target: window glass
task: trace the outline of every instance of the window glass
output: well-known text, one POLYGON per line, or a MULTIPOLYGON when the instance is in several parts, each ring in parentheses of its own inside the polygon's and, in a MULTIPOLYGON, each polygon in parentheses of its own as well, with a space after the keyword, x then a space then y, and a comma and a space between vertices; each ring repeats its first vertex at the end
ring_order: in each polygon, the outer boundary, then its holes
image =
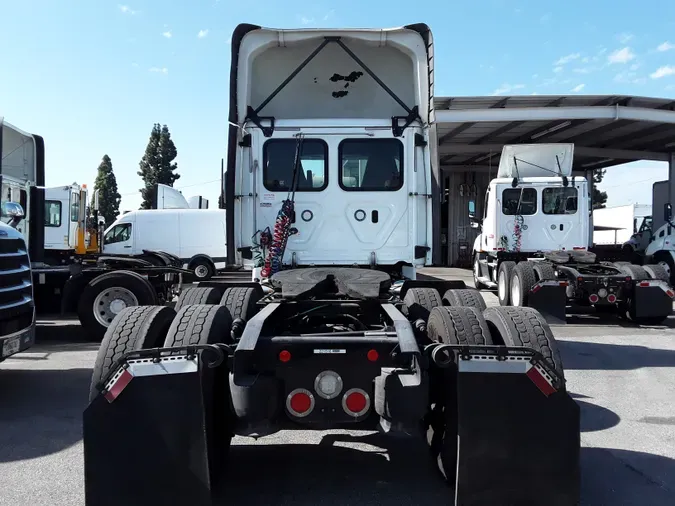
POLYGON ((403 186, 403 144, 396 139, 350 139, 340 142, 339 149, 340 184, 344 190, 357 191, 397 191, 403 186))
POLYGON ((537 213, 537 191, 533 188, 509 188, 502 191, 502 211, 504 215, 532 215, 537 213))
MULTIPOLYGON (((265 143, 263 151, 263 182, 266 189, 270 191, 289 191, 292 184, 297 141, 293 139, 271 140, 265 143)), ((298 174, 297 191, 321 191, 327 186, 327 145, 324 141, 316 139, 304 139, 302 146, 300 158, 301 162, 301 169, 298 174)))
POLYGON ((71 193, 71 216, 70 218, 72 222, 78 222, 79 213, 80 199, 79 194, 75 193, 71 193))
POLYGON ((650 217, 646 217, 643 222, 640 228, 639 232, 643 232, 649 230, 651 230, 652 226, 652 218, 650 217))
POLYGON ((577 202, 578 192, 576 188, 572 187, 561 187, 557 188, 545 188, 542 193, 542 206, 544 214, 553 214, 557 215, 562 214, 575 214, 577 211, 577 202))
POLYGON ((45 226, 50 227, 61 227, 61 221, 62 205, 60 201, 46 200, 45 203, 45 226))
POLYGON ((111 244, 119 242, 123 242, 129 240, 131 236, 131 224, 127 223, 117 225, 110 230, 105 234, 104 240, 105 244, 111 244))

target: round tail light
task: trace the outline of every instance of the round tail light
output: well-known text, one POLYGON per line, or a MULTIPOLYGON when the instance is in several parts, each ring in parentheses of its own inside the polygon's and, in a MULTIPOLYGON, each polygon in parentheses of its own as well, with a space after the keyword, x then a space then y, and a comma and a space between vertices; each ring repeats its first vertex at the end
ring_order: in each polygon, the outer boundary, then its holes
POLYGON ((593 294, 589 296, 589 301, 592 303, 596 303, 600 300, 599 299, 598 295, 594 294, 593 294))
POLYGON ((343 408, 346 413, 355 418, 363 415, 370 409, 370 397, 364 390, 354 388, 348 391, 343 395, 342 404, 343 408))
POLYGON ((290 414, 296 417, 304 417, 309 415, 312 411, 314 409, 315 401, 313 394, 305 389, 295 389, 287 396, 286 405, 287 409, 290 414))
POLYGON ((613 303, 617 302, 615 301, 617 300, 615 295, 614 294, 610 294, 607 298, 608 302, 613 303))

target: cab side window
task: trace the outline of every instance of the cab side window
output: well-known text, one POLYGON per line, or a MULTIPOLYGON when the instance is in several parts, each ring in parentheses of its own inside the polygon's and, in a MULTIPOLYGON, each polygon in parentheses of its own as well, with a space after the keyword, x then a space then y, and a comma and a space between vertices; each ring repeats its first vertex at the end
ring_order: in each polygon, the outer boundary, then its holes
POLYGON ((70 218, 71 222, 76 222, 78 221, 80 205, 80 195, 74 192, 71 196, 71 210, 70 214, 71 214, 70 218))
POLYGON ((131 236, 131 224, 127 223, 117 225, 110 230, 104 237, 105 244, 111 244, 115 243, 122 242, 129 240, 131 236))

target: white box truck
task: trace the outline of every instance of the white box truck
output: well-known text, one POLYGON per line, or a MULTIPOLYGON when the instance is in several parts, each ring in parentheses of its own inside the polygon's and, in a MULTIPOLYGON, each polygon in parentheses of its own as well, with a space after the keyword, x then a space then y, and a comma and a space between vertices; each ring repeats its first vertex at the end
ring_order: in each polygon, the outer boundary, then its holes
POLYGON ((144 250, 153 250, 165 252, 178 257, 186 268, 193 271, 195 278, 200 281, 208 280, 219 270, 225 269, 227 264, 226 231, 226 214, 224 210, 216 209, 187 209, 174 208, 131 211, 121 216, 106 229, 103 238, 103 253, 114 255, 142 255, 144 250))

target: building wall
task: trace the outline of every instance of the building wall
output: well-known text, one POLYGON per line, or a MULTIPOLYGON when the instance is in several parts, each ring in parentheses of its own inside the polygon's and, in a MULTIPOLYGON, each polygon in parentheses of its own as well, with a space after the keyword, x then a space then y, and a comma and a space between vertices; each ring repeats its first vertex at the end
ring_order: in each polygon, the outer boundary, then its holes
POLYGON ((457 172, 448 167, 444 167, 443 176, 443 190, 448 200, 442 204, 447 208, 448 215, 447 226, 441 225, 441 246, 444 252, 443 261, 445 265, 454 267, 471 266, 471 254, 474 240, 479 235, 479 229, 471 228, 468 213, 468 204, 471 199, 475 201, 477 216, 483 216, 485 193, 489 184, 490 178, 496 176, 496 170, 491 176, 486 172, 457 172), (474 177, 477 188, 476 196, 465 190, 463 196, 460 192, 460 185, 465 184, 470 187, 474 182, 474 177))

